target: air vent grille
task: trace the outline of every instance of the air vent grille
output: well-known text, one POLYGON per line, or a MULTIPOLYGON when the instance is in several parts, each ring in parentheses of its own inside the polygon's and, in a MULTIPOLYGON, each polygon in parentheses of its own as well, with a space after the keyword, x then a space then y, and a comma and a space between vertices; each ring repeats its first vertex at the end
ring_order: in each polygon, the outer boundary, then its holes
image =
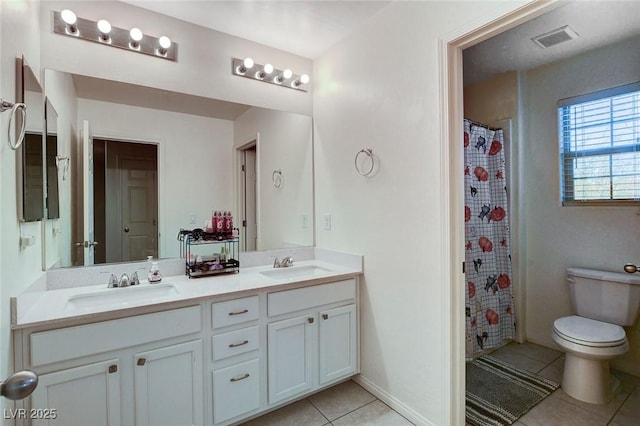
POLYGON ((559 44, 568 41, 572 40, 579 37, 577 33, 568 26, 565 26, 549 32, 532 38, 532 41, 538 45, 543 48, 548 48, 559 44))

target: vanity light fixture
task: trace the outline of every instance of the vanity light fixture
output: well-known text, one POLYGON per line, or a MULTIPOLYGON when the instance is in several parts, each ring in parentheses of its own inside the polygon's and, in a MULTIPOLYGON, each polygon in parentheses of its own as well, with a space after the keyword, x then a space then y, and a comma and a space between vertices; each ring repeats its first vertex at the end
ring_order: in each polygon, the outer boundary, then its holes
POLYGON ((306 92, 310 79, 309 75, 305 74, 299 75, 294 74, 292 70, 288 68, 283 70, 275 69, 272 65, 268 63, 264 65, 257 64, 250 58, 240 59, 236 58, 232 58, 232 73, 237 76, 248 78, 259 81, 306 92), (253 72, 247 72, 254 68, 258 71, 253 72), (282 84, 291 81, 287 84, 282 84))
POLYGON ((177 62, 177 44, 165 35, 158 38, 145 34, 138 28, 124 29, 113 26, 105 19, 101 19, 97 22, 77 17, 73 11, 66 9, 61 12, 54 11, 54 33, 71 36, 81 39, 161 58, 177 62))

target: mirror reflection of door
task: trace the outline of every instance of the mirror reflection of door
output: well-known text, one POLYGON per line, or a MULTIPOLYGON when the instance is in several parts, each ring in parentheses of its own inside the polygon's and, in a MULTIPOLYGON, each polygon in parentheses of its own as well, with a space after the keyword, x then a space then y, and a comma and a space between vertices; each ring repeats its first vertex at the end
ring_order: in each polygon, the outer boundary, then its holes
POLYGON ((143 260, 148 256, 158 257, 158 218, 157 145, 150 143, 134 143, 94 138, 94 211, 96 240, 105 242, 96 246, 95 263, 106 263, 143 260))
POLYGON ((257 187, 256 156, 256 144, 255 141, 241 149, 242 175, 242 192, 241 196, 242 224, 242 231, 241 235, 242 243, 245 251, 253 251, 257 250, 257 187))

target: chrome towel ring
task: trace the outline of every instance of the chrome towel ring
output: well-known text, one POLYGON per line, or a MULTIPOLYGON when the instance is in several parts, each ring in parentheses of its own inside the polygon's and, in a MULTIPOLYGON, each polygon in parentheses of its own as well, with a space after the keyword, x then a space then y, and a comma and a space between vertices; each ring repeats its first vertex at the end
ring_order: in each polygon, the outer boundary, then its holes
POLYGON ((282 170, 280 169, 276 169, 272 174, 272 180, 274 187, 278 189, 282 188, 283 183, 283 179, 282 170))
POLYGON ((10 109, 11 113, 9 118, 7 134, 9 144, 12 150, 17 150, 23 142, 25 134, 26 128, 26 105, 23 103, 12 103, 0 98, 0 113, 10 109), (11 125, 17 110, 22 110, 22 120, 21 127, 18 139, 15 143, 12 142, 11 131, 11 125))
POLYGON ((360 149, 356 155, 354 161, 354 165, 356 170, 359 175, 364 176, 369 176, 373 171, 375 164, 375 162, 372 149, 370 148, 360 149), (367 168, 362 168, 362 166, 358 164, 358 158, 363 154, 368 158, 370 162, 370 166, 367 168))

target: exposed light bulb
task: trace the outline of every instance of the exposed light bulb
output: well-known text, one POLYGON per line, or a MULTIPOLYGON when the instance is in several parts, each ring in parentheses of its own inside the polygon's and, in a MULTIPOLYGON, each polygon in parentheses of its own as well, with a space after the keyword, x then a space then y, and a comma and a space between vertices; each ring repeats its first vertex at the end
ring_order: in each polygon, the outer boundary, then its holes
POLYGON ((272 73, 274 69, 272 65, 270 64, 265 64, 260 71, 256 72, 255 77, 260 80, 262 80, 268 75, 272 73))
POLYGON ((293 75, 293 74, 292 70, 287 68, 287 69, 284 70, 282 75, 284 78, 285 79, 290 79, 293 75))
POLYGON ((130 36, 133 41, 138 42, 142 40, 143 36, 143 34, 141 30, 137 28, 132 28, 130 31, 130 36))
POLYGON ((252 58, 248 57, 246 58, 245 58, 243 62, 243 66, 247 69, 251 69, 254 65, 254 62, 252 58))
POLYGON ((65 32, 70 35, 77 35, 78 31, 76 25, 77 21, 77 17, 75 13, 68 9, 64 9, 60 14, 61 19, 65 22, 66 25, 65 32))
POLYGON ((131 41, 129 44, 130 48, 138 50, 140 49, 140 45, 139 43, 142 39, 143 38, 143 34, 141 30, 137 28, 132 28, 130 31, 130 37, 131 41))
POLYGON ((172 43, 169 37, 165 36, 161 36, 159 39, 159 43, 160 47, 164 49, 168 49, 171 45, 172 43))
POLYGON ((242 64, 237 67, 236 68, 236 73, 240 75, 245 75, 248 69, 250 69, 254 66, 254 62, 252 58, 248 57, 243 60, 242 64))
POLYGON ((101 41, 108 42, 110 41, 109 33, 110 33, 112 28, 111 25, 107 20, 102 19, 97 22, 97 26, 100 33, 101 34, 100 39, 101 41))
POLYGON ((302 74, 300 77, 300 82, 301 84, 305 84, 309 83, 310 79, 309 75, 305 74, 302 74))
POLYGON ((156 53, 161 56, 166 56, 167 54, 167 50, 171 45, 172 44, 170 39, 166 36, 161 36, 158 41, 159 47, 156 53))
POLYGON ((68 9, 64 9, 60 14, 60 15, 62 19, 67 25, 71 26, 75 25, 77 21, 77 17, 75 13, 68 9))

